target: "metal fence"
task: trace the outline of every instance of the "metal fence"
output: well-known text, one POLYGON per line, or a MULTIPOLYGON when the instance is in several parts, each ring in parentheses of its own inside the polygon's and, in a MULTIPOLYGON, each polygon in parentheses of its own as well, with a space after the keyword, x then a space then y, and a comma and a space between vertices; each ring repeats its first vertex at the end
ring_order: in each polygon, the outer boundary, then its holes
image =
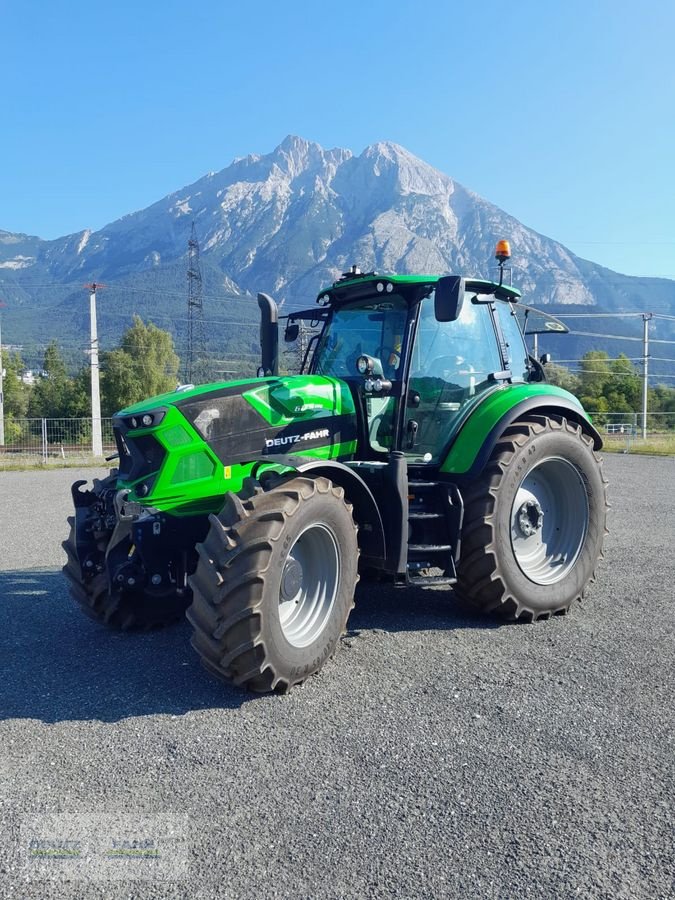
POLYGON ((646 425, 646 439, 643 435, 643 420, 642 413, 630 412, 619 412, 591 411, 590 414, 596 427, 602 435, 606 449, 622 449, 625 453, 642 448, 650 450, 675 453, 675 411, 648 413, 646 425))
MULTIPOLYGON (((631 429, 636 432, 642 432, 643 417, 641 412, 617 412, 595 411, 589 410, 589 414, 598 428, 605 433, 623 433, 621 429, 631 429)), ((647 417, 647 430, 649 434, 655 435, 675 432, 675 411, 668 412, 648 412, 647 417)))
MULTIPOLYGON (((92 451, 92 418, 13 418, 9 417, 4 420, 4 445, 0 445, 0 468, 7 468, 25 465, 61 465, 96 461, 92 451)), ((101 420, 104 456, 109 456, 116 452, 111 419, 105 418, 101 420)))
MULTIPOLYGON (((5 443, 0 446, 0 469, 33 465, 55 466, 97 462, 92 452, 92 418, 47 418, 21 419, 7 418, 4 423, 5 443)), ((612 412, 591 412, 594 423, 600 432, 608 449, 637 450, 645 443, 642 437, 642 418, 640 413, 612 412)), ((675 453, 675 412, 649 413, 647 424, 647 444, 656 448, 671 449, 675 453)), ((111 419, 102 419, 103 456, 112 456, 116 451, 111 419)))

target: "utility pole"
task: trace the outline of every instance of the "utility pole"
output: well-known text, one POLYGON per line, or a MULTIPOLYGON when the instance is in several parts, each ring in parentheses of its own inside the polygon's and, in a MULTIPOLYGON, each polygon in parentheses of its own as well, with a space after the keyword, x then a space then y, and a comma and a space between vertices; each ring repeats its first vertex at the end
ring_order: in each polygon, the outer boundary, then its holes
POLYGON ((197 362, 204 358, 204 333, 202 287, 202 277, 199 254, 199 245, 196 235, 194 221, 188 243, 188 264, 187 268, 188 290, 188 315, 187 346, 185 362, 185 383, 191 383, 196 373, 197 362))
MULTIPOLYGON (((0 312, 0 447, 5 446, 4 421, 4 395, 3 372, 2 349, 1 315, 0 312)), ((4 303, 0 301, 0 308, 5 307, 4 303)))
POLYGON ((302 370, 302 365, 305 357, 307 340, 306 339, 306 335, 305 324, 303 320, 298 321, 299 328, 297 342, 297 371, 299 374, 302 370))
POLYGON ((90 350, 91 390, 92 440, 92 453, 94 457, 103 457, 100 396, 100 375, 96 309, 96 292, 106 286, 95 282, 84 286, 89 290, 90 302, 90 350))
POLYGON ((649 348, 649 322, 653 316, 651 312, 642 314, 643 322, 643 374, 642 397, 642 437, 645 441, 647 437, 648 388, 648 370, 649 348))

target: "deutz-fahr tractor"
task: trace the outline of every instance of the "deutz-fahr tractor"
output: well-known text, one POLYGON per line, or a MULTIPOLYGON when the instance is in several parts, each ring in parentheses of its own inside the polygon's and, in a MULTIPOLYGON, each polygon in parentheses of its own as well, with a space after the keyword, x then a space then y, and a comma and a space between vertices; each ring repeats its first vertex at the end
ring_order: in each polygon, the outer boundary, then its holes
MULTIPOLYGON (((355 267, 319 293, 315 307, 280 317, 273 299, 259 293, 262 364, 255 378, 197 386, 188 385, 121 410, 113 419, 120 464, 89 490, 75 482, 65 570, 74 597, 89 616, 115 629, 154 628, 188 614, 194 648, 209 671, 255 691, 286 691, 319 670, 336 649, 347 622, 359 577, 385 579, 398 586, 452 586, 452 596, 476 611, 531 621, 566 612, 593 580, 606 532, 606 484, 598 455, 602 440, 575 396, 545 381, 542 361, 528 354, 520 322, 533 311, 520 303, 520 292, 503 282, 509 242, 498 243, 499 282, 453 276, 363 274, 355 267), (279 325, 287 343, 311 332, 297 375, 279 372, 279 325)), ((550 316, 543 330, 567 330, 550 316)))

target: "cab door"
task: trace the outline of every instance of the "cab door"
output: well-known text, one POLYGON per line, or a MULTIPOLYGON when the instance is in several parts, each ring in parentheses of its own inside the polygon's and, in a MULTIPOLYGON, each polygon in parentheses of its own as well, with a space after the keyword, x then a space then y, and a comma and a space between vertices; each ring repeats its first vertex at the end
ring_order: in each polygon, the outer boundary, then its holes
POLYGON ((468 292, 458 318, 450 322, 439 322, 435 319, 433 294, 421 302, 411 355, 401 448, 412 463, 438 463, 450 439, 461 412, 485 391, 497 386, 488 376, 503 369, 490 310, 487 304, 474 302, 468 292))

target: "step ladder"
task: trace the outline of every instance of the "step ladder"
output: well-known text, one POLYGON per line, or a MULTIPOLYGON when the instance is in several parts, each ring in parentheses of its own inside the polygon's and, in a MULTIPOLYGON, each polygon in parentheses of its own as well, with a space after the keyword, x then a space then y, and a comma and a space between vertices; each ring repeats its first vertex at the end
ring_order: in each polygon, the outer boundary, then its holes
POLYGON ((408 513, 409 535, 407 566, 407 583, 414 586, 423 585, 451 585, 457 581, 455 562, 458 549, 458 536, 461 530, 463 507, 461 496, 455 485, 434 481, 409 480, 408 485, 408 513), (439 569, 442 574, 428 574, 429 569, 439 569))

